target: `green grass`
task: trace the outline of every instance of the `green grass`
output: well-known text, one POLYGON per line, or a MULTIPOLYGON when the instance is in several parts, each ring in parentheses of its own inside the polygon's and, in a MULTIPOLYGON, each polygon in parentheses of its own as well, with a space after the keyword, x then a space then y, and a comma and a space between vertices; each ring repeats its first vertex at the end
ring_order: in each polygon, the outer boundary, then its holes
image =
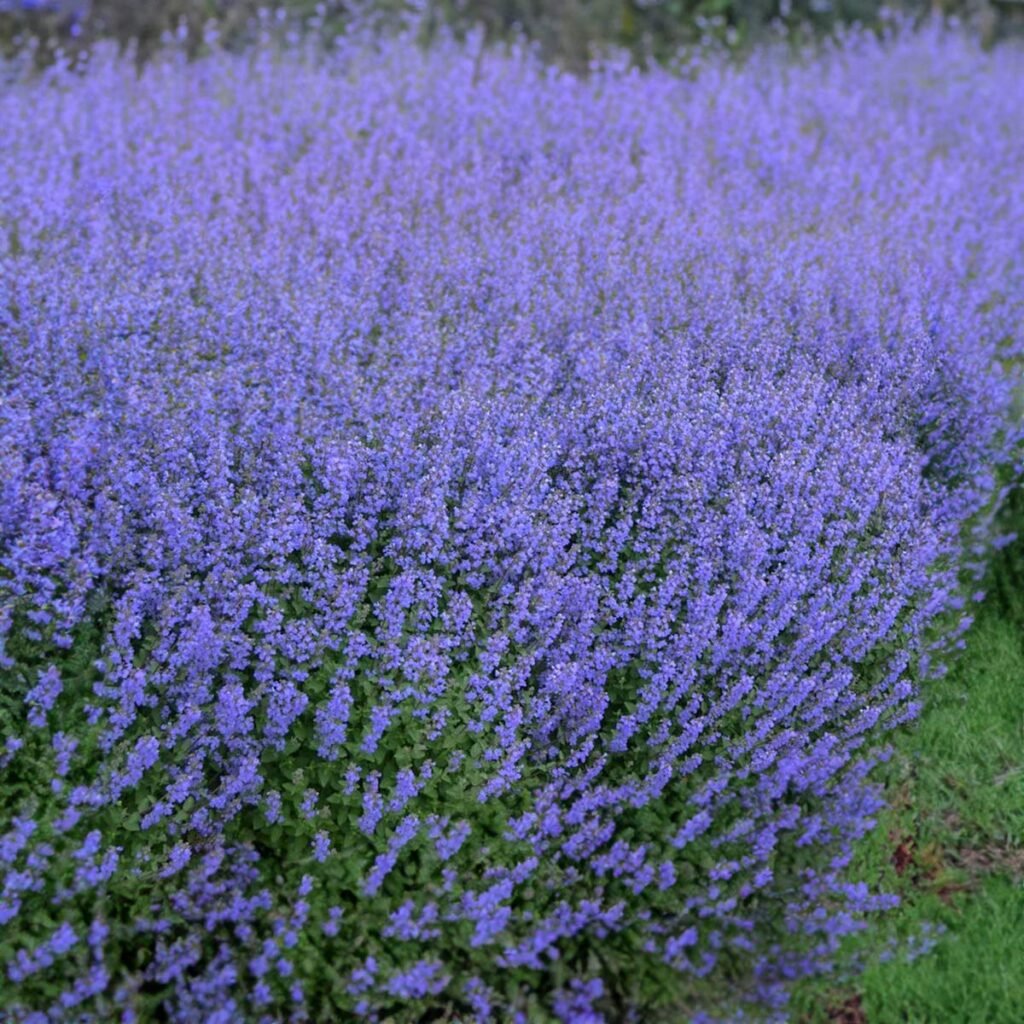
POLYGON ((861 974, 843 983, 809 986, 797 994, 794 1018, 806 1024, 837 1020, 854 1024, 1024 1024, 1024 545, 1019 541, 1000 561, 963 653, 946 679, 931 685, 920 722, 896 741, 897 752, 884 776, 891 806, 858 854, 857 876, 901 897, 901 906, 876 924, 855 946, 867 965, 861 974), (946 930, 930 934, 931 949, 914 955, 914 940, 934 926, 946 930))
POLYGON ((933 1022, 943 1024, 1019 1024, 1024 1016, 1024 886, 998 871, 980 880, 979 887, 959 911, 950 911, 943 915, 925 899, 911 910, 917 916, 945 917, 950 929, 939 941, 933 952, 909 964, 895 960, 872 967, 861 981, 861 1007, 868 1024, 885 1024, 889 1022, 933 1022))

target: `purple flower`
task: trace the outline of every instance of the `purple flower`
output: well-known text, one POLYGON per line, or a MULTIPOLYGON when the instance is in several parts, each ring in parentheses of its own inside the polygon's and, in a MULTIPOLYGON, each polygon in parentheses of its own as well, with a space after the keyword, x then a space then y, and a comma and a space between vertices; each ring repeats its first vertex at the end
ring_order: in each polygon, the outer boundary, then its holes
POLYGON ((313 855, 315 860, 321 863, 326 860, 330 853, 331 849, 331 840, 327 833, 321 830, 315 836, 313 842, 313 855))
POLYGON ((25 701, 29 708, 28 717, 29 724, 38 728, 45 727, 47 720, 47 713, 52 709, 61 693, 63 686, 62 680, 59 672, 53 665, 39 673, 37 684, 26 695, 25 701))

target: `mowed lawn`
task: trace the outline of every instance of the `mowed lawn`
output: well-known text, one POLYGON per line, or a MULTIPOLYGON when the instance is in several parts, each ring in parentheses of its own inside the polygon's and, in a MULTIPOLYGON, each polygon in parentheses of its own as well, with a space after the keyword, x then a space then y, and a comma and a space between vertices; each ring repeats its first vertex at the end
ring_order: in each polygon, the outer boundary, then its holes
MULTIPOLYGON (((1014 1024, 1024 1021, 1024 703, 1024 543, 1019 540, 998 561, 963 652, 944 681, 932 689, 921 720, 899 739, 885 779, 892 804, 861 850, 860 876, 901 897, 901 905, 877 930, 862 938, 867 965, 860 978, 801 993, 799 1019, 809 1022, 832 1020, 852 1024, 1014 1024)), ((1024 533, 1024 518, 1017 516, 1017 533, 1024 533)))

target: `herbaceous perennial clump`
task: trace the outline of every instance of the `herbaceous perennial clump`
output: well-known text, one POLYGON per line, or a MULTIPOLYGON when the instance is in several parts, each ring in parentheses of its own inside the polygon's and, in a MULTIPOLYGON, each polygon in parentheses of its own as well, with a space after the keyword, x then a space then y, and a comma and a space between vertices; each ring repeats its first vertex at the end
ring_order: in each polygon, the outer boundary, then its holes
POLYGON ((101 51, 85 70, 8 75, 0 100, 0 629, 4 684, 0 693, 0 1018, 14 1022, 412 1020, 445 1005, 465 1020, 624 1021, 651 991, 726 992, 774 1002, 787 979, 827 966, 838 939, 883 900, 844 877, 851 845, 880 805, 868 775, 886 728, 915 714, 915 681, 932 678, 967 617, 968 575, 992 539, 989 521, 1015 457, 1024 294, 1024 79, 1013 50, 984 55, 960 39, 932 35, 880 43, 864 37, 798 63, 771 57, 645 73, 607 66, 580 80, 518 54, 481 53, 474 43, 344 45, 328 59, 265 47, 190 63, 170 52, 143 70, 101 51))

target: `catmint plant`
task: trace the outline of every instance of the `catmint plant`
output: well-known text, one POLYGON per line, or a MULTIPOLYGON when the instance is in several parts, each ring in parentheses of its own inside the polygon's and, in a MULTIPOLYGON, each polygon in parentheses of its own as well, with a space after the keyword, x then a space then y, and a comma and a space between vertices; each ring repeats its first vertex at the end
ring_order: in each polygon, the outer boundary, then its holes
POLYGON ((890 729, 913 718, 962 630, 999 506, 1019 468, 1024 291, 1024 84, 1016 53, 932 31, 883 40, 862 33, 796 62, 764 50, 740 65, 711 56, 682 71, 597 65, 585 79, 545 66, 530 53, 441 39, 425 50, 404 38, 340 42, 331 55, 269 45, 187 61, 170 49, 142 67, 100 46, 81 67, 4 73, 0 125, 0 1017, 11 1022, 418 1021, 432 1010, 469 1022, 638 1020, 657 992, 712 1013, 778 1011, 791 979, 830 968, 842 938, 891 901, 847 876, 851 852, 883 804, 872 777, 890 729))

